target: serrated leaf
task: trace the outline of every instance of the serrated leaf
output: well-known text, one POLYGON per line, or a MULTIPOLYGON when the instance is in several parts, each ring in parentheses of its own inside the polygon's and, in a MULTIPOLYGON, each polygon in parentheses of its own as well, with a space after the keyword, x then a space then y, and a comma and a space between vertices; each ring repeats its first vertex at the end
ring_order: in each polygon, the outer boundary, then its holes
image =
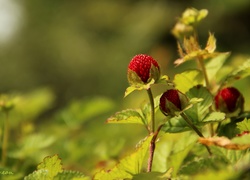
POLYGON ((237 127, 240 131, 241 132, 246 131, 250 131, 250 119, 244 119, 244 120, 238 123, 237 122, 237 127))
POLYGON ((250 75, 250 59, 248 59, 243 65, 237 68, 225 78, 224 83, 225 84, 231 84, 235 82, 237 80, 245 78, 250 75))
POLYGON ((217 73, 221 68, 225 62, 228 57, 229 57, 230 53, 226 52, 228 53, 222 53, 215 57, 209 60, 206 65, 206 68, 209 80, 215 79, 215 80, 217 79, 216 76, 217 73))
POLYGON ((125 110, 118 112, 114 115, 109 118, 108 118, 106 122, 109 123, 125 123, 129 124, 132 123, 140 124, 144 125, 146 123, 142 115, 142 113, 140 109, 128 109, 126 110, 125 110))
POLYGON ((206 123, 211 122, 220 122, 224 120, 225 118, 225 113, 219 112, 214 112, 210 113, 201 121, 206 123))
POLYGON ((54 179, 49 176, 49 172, 47 170, 43 169, 39 170, 37 170, 25 177, 24 176, 24 180, 51 180, 54 179))
POLYGON ((174 82, 177 89, 184 93, 185 93, 191 88, 197 85, 202 84, 203 84, 203 77, 201 71, 197 70, 188 70, 176 75, 175 76, 173 82, 174 82))
POLYGON ((53 180, 91 180, 91 178, 86 176, 82 173, 77 171, 64 170, 64 171, 57 174, 56 177, 55 176, 53 180))
POLYGON ((132 179, 133 175, 138 174, 141 172, 142 167, 145 156, 147 154, 149 147, 149 145, 153 136, 154 135, 149 135, 151 136, 146 137, 137 147, 136 151, 130 155, 124 158, 113 168, 109 170, 103 170, 96 174, 95 173, 94 179, 108 180, 115 179, 132 179))
POLYGON ((61 160, 58 156, 57 154, 53 156, 49 156, 45 158, 44 158, 43 162, 38 165, 37 170, 42 170, 47 171, 48 175, 48 179, 52 179, 59 173, 63 171, 62 167, 61 160))

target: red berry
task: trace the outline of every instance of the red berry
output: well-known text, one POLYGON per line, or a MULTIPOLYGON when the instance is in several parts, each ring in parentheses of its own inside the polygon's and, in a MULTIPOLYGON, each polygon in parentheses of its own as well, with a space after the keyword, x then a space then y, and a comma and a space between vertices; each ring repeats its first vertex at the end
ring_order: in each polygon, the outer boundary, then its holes
POLYGON ((163 113, 163 114, 168 115, 175 116, 175 112, 180 111, 182 111, 188 104, 188 100, 186 96, 182 93, 179 91, 175 89, 170 89, 163 93, 160 99, 160 108, 163 113))
POLYGON ((218 110, 229 114, 233 113, 237 113, 236 115, 243 111, 244 101, 244 99, 242 95, 236 88, 232 87, 228 87, 220 90, 217 94, 214 99, 215 101, 215 106, 216 110, 218 110))
POLYGON ((155 60, 150 56, 142 54, 141 54, 134 56, 130 62, 128 68, 128 79, 131 85, 132 84, 140 83, 141 82, 137 82, 136 77, 135 79, 131 73, 136 73, 137 75, 144 84, 148 83, 151 79, 154 79, 156 81, 159 79, 160 71, 159 65, 158 64, 156 60, 155 60))

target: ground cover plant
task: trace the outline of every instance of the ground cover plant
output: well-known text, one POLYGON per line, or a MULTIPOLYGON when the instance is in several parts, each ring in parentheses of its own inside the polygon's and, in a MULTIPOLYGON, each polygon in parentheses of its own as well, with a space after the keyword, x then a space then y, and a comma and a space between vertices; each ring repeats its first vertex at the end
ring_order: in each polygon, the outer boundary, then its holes
MULTIPOLYGON (((216 38, 212 32, 208 32, 208 38, 205 44, 200 43, 198 30, 201 22, 207 17, 208 13, 206 9, 198 10, 190 7, 184 11, 173 28, 172 33, 176 38, 179 57, 174 63, 177 69, 185 64, 190 63, 181 73, 176 73, 172 80, 167 74, 162 74, 162 70, 156 59, 150 55, 144 54, 135 55, 128 64, 127 75, 129 86, 125 92, 125 98, 136 93, 147 93, 148 100, 142 102, 140 107, 120 110, 106 120, 107 132, 112 125, 112 136, 106 138, 91 139, 91 133, 86 130, 81 130, 81 123, 87 123, 91 126, 87 119, 94 118, 97 114, 108 113, 114 104, 106 99, 97 99, 84 103, 77 101, 72 104, 54 117, 58 123, 56 127, 45 127, 56 133, 58 137, 40 133, 35 133, 34 123, 28 120, 22 122, 21 117, 28 119, 33 119, 53 101, 53 96, 46 88, 26 96, 14 97, 10 95, 2 95, 0 101, 2 125, 1 157, 1 168, 0 172, 3 179, 23 179, 27 180, 48 179, 98 179, 102 180, 125 179, 241 179, 250 179, 250 155, 249 151, 250 145, 250 115, 248 107, 249 95, 242 93, 244 86, 237 87, 237 82, 246 80, 250 73, 250 60, 245 59, 235 64, 226 62, 230 56, 230 52, 216 52, 216 38), (145 136, 141 139, 132 139, 138 143, 134 150, 119 156, 123 148, 123 140, 118 138, 114 128, 120 129, 126 124, 131 124, 131 131, 126 132, 133 134, 139 126, 143 127, 145 136), (68 154, 73 154, 71 161, 78 160, 80 164, 88 159, 89 154, 102 156, 105 161, 101 161, 94 167, 92 172, 67 166, 64 162, 68 154), (70 140, 70 136, 79 136, 86 132, 87 138, 74 144, 70 140), (45 149, 53 143, 58 147, 52 152, 45 149), (14 134, 18 139, 18 143, 12 143, 9 137, 14 134), (74 116, 79 116, 87 121, 73 121, 74 116), (94 152, 98 141, 102 151, 94 152), (155 94, 154 90, 159 88, 164 90, 160 93, 155 94), (42 161, 34 168, 34 163, 42 159, 42 161), (31 109, 35 107, 40 107, 35 111, 31 109), (95 110, 90 109, 94 106, 95 110)), ((97 126, 94 133, 101 133, 97 126)), ((92 159, 93 163, 99 160, 92 159)))

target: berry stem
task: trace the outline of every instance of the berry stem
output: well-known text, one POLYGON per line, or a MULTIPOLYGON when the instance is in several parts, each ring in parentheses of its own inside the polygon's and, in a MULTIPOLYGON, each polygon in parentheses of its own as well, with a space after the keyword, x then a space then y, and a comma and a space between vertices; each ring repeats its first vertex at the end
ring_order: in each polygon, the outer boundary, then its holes
POLYGON ((150 143, 149 150, 149 154, 148 163, 147 172, 151 172, 152 168, 153 160, 155 149, 155 144, 156 140, 161 128, 163 125, 160 125, 154 134, 150 143))
POLYGON ((148 87, 147 91, 150 102, 151 108, 151 132, 154 133, 155 129, 155 115, 154 104, 154 100, 153 95, 150 87, 149 89, 148 87))
MULTIPOLYGON (((190 127, 191 128, 197 133, 199 137, 203 137, 204 138, 203 134, 201 133, 195 125, 194 126, 192 122, 184 112, 183 112, 180 114, 182 117, 190 127)), ((205 146, 210 156, 212 155, 212 153, 209 147, 207 146, 205 146)))

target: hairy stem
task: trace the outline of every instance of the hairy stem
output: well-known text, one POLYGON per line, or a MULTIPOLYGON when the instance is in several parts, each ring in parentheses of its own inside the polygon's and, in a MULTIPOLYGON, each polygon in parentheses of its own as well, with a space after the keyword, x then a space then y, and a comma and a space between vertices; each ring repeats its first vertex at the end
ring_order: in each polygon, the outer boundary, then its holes
POLYGON ((148 89, 147 90, 148 96, 150 101, 151 109, 151 132, 153 132, 154 134, 155 128, 155 115, 154 104, 154 100, 152 92, 150 88, 148 89))
MULTIPOLYGON (((204 139, 204 136, 203 135, 195 125, 193 125, 192 121, 185 115, 186 114, 182 112, 180 115, 181 115, 186 122, 190 127, 191 128, 200 136, 198 137, 203 137, 204 139)), ((210 156, 212 155, 212 153, 209 147, 205 145, 206 148, 210 156)))
POLYGON ((161 128, 163 125, 160 125, 157 130, 154 134, 150 143, 149 150, 149 154, 148 163, 147 172, 151 172, 152 168, 153 160, 155 149, 155 144, 156 140, 161 128))

